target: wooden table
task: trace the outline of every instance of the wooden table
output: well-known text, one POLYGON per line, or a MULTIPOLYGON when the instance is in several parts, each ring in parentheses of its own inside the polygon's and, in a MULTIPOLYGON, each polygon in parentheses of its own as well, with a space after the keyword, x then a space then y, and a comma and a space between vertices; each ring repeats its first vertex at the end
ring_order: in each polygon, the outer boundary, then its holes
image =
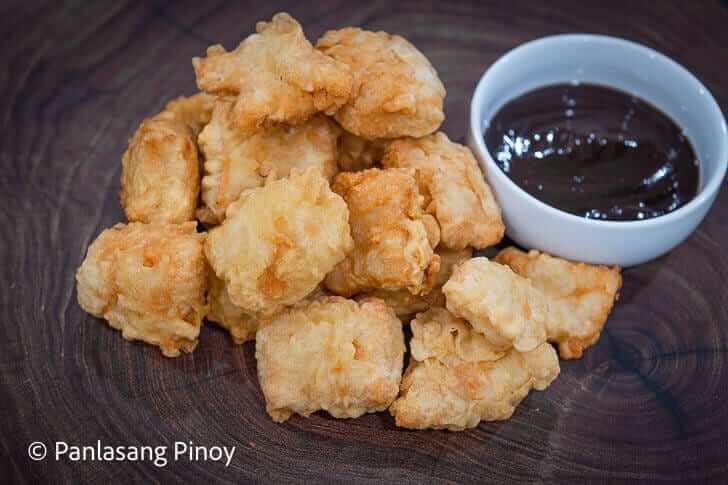
POLYGON ((728 113, 728 5, 724 2, 575 1, 423 2, 257 2, 253 5, 218 2, 117 2, 22 2, 2 7, 3 56, 0 149, 0 196, 2 300, 0 319, 0 429, 2 480, 107 483, 118 481, 275 482, 343 480, 409 482, 452 481, 516 482, 624 482, 642 479, 656 482, 728 480, 728 255, 728 195, 724 188, 707 218, 686 243, 658 261, 625 271, 622 296, 599 343, 581 360, 563 363, 561 377, 544 393, 532 393, 508 422, 483 424, 465 433, 397 430, 386 412, 343 422, 321 414, 276 425, 266 415, 255 372, 254 345, 233 346, 224 331, 206 325, 195 353, 176 359, 164 359, 156 348, 127 342, 100 321, 84 313, 76 303, 74 272, 96 234, 123 218, 117 198, 121 153, 140 119, 159 110, 167 99, 196 89, 190 59, 217 41, 230 48, 253 29, 254 22, 286 9, 302 22, 311 40, 330 28, 356 25, 403 34, 430 58, 447 88, 445 131, 455 139, 465 136, 468 100, 482 71, 507 50, 529 39, 562 32, 599 32, 629 38, 662 51, 696 73, 728 113), (148 463, 74 463, 66 459, 31 462, 26 451, 32 441, 95 445, 97 440, 109 445, 169 445, 176 440, 203 445, 234 445, 238 448, 230 466, 184 460, 161 468, 148 463))

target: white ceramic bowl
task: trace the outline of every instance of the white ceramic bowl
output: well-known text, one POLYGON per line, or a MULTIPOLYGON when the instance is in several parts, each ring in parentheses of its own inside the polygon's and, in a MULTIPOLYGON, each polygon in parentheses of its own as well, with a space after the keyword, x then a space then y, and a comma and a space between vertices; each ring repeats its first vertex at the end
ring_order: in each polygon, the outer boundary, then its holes
POLYGON ((653 259, 669 251, 688 237, 704 217, 715 199, 725 175, 728 162, 728 129, 718 104, 699 80, 684 68, 669 58, 647 47, 617 38, 596 35, 575 34, 546 37, 524 44, 505 54, 487 70, 479 82, 471 101, 469 145, 478 159, 502 209, 508 236, 523 247, 537 249, 572 260, 623 266, 636 265, 653 259), (605 221, 589 219, 561 211, 538 200, 520 188, 501 171, 487 150, 482 135, 493 115, 507 102, 526 92, 542 86, 570 82, 583 82, 613 87, 633 94, 651 103, 668 115, 682 128, 693 145, 700 162, 700 181, 698 195, 682 207, 666 215, 640 221, 605 221))

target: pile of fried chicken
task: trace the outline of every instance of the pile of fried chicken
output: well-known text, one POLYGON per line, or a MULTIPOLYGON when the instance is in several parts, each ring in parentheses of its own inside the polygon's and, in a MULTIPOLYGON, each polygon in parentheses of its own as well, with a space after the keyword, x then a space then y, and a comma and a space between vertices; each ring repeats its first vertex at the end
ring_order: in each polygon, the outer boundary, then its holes
POLYGON ((192 61, 200 93, 170 101, 162 112, 142 121, 122 158, 121 202, 129 222, 104 230, 90 246, 76 277, 79 303, 84 310, 105 320, 125 338, 157 345, 168 358, 195 350, 203 318, 224 327, 237 345, 255 339, 258 376, 269 415, 277 422, 323 410, 340 419, 389 409, 399 427, 459 430, 476 426, 482 420, 506 420, 531 389, 544 390, 560 374, 559 358, 574 359, 597 340, 622 284, 619 269, 571 262, 532 250, 504 249, 495 258, 473 257, 473 251, 496 245, 505 234, 500 210, 470 150, 437 131, 444 119, 445 88, 427 58, 403 37, 351 27, 327 32, 312 46, 292 16, 280 12, 229 52, 219 45, 208 47, 206 56, 192 61), (405 345, 403 324, 411 327, 408 366, 403 376, 405 345))

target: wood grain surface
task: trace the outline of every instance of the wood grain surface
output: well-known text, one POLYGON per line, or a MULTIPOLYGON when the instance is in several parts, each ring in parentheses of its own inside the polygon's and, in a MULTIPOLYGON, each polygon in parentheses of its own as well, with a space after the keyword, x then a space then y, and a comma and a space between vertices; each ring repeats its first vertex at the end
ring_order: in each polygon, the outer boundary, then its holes
POLYGON ((728 5, 720 1, 662 2, 647 1, 357 2, 134 2, 119 1, 5 2, 0 6, 2 41, 0 160, 0 285, 0 481, 21 483, 216 482, 523 482, 580 483, 728 481, 728 255, 728 195, 724 186, 711 213, 686 243, 658 261, 625 271, 622 295, 601 339, 580 361, 563 362, 561 377, 545 392, 531 394, 508 422, 483 424, 465 433, 398 430, 386 412, 342 422, 321 414, 276 425, 267 417, 256 377, 253 345, 233 346, 225 332, 209 325, 202 329, 199 347, 192 355, 166 360, 155 347, 123 341, 117 332, 78 308, 73 276, 90 242, 101 230, 124 218, 118 202, 120 156, 140 119, 159 110, 169 98, 195 91, 190 59, 217 41, 230 48, 253 29, 254 22, 286 9, 301 21, 312 40, 329 28, 357 25, 404 34, 429 57, 447 87, 445 132, 457 140, 465 135, 469 98, 483 70, 508 49, 530 39, 561 32, 598 32, 629 38, 660 50, 692 70, 712 91, 725 113, 728 108, 728 5), (75 463, 66 459, 31 462, 26 451, 32 441, 95 444, 97 440, 109 445, 168 445, 177 440, 203 445, 234 445, 238 448, 230 466, 183 460, 160 468, 148 463, 75 463))

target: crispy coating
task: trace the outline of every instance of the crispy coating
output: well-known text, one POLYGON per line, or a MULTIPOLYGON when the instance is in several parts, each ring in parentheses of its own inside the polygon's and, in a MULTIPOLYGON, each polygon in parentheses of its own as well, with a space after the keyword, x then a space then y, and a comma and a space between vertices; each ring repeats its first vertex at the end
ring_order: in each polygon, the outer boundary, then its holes
POLYGON ((424 311, 432 307, 445 307, 445 297, 441 289, 450 277, 455 266, 472 257, 472 248, 466 248, 462 250, 452 250, 439 246, 434 252, 440 257, 440 266, 433 289, 425 295, 414 295, 406 290, 396 290, 390 291, 378 289, 361 295, 368 297, 376 297, 385 301, 395 312, 400 318, 424 311))
POLYGON ((444 120, 443 103, 446 91, 435 70, 425 56, 403 37, 382 32, 373 32, 351 27, 328 32, 316 42, 318 49, 350 67, 353 77, 352 97, 334 116, 347 131, 368 139, 408 136, 420 137, 436 131, 444 120))
POLYGON ((142 222, 165 222, 178 223, 194 220, 200 189, 200 161, 198 156, 197 137, 202 128, 210 119, 214 97, 203 92, 189 97, 179 97, 167 103, 164 110, 151 118, 144 120, 130 141, 129 146, 122 158, 122 171, 120 199, 128 220, 142 222))
POLYGON ((396 169, 388 170, 370 169, 356 173, 343 172, 334 179, 333 190, 344 198, 349 207, 352 235, 355 243, 354 251, 326 277, 325 284, 334 293, 347 297, 362 291, 380 288, 389 290, 406 289, 413 294, 425 294, 433 287, 440 265, 439 257, 432 251, 439 239, 439 230, 434 219, 422 210, 423 197, 419 193, 414 176, 414 169, 396 169))
POLYGON ((144 120, 129 142, 129 146, 122 158, 122 169, 120 199, 128 220, 133 222, 178 223, 194 220, 199 193, 200 183, 198 152, 193 131, 185 122, 170 119, 163 113, 152 118, 144 120))
POLYGON ((547 340, 545 325, 548 308, 544 295, 532 286, 529 280, 516 274, 507 266, 491 261, 484 257, 475 257, 456 267, 449 281, 444 285, 442 290, 446 297, 447 307, 456 316, 464 318, 479 332, 483 333, 491 343, 501 349, 513 348, 522 352, 533 350, 547 340))
POLYGON ((168 119, 177 120, 185 123, 192 129, 195 139, 202 130, 210 121, 214 104, 215 97, 206 93, 198 93, 189 97, 181 96, 167 103, 164 110, 159 116, 168 119))
POLYGON ((250 135, 262 127, 269 127, 282 122, 293 124, 301 123, 317 112, 322 112, 331 115, 348 100, 351 92, 352 78, 347 66, 314 49, 304 35, 299 23, 286 13, 277 13, 270 22, 257 22, 256 33, 244 39, 235 50, 228 52, 220 45, 209 46, 206 58, 192 58, 198 86, 201 90, 219 95, 235 95, 236 99, 233 114, 240 130, 250 135))
POLYGON ((97 317, 106 319, 110 326, 121 331, 126 340, 140 340, 160 347, 164 356, 173 357, 180 355, 180 351, 191 352, 196 346, 202 320, 206 312, 205 294, 208 268, 203 251, 205 236, 196 232, 196 222, 189 222, 181 224, 146 224, 140 223, 118 224, 102 232, 89 247, 87 255, 76 275, 79 305, 86 311, 97 317))
POLYGON ((520 251, 512 246, 503 250, 496 256, 495 260, 510 267, 518 274, 531 280, 533 286, 543 292, 548 302, 549 309, 546 322, 548 340, 558 344, 560 356, 565 359, 579 359, 585 349, 596 342, 612 308, 622 283, 619 267, 594 266, 583 263, 575 263, 533 250, 527 253, 520 251))
POLYGON ((477 426, 480 421, 504 420, 511 417, 516 407, 526 396, 531 389, 543 390, 551 384, 560 372, 558 358, 552 346, 545 342, 529 352, 521 353, 513 349, 502 352, 493 347, 484 336, 473 330, 468 323, 455 317, 444 309, 433 309, 418 316, 411 324, 412 332, 410 363, 403 377, 399 397, 389 408, 397 426, 415 429, 435 428, 456 431, 477 426))
POLYGON ((388 145, 382 160, 382 165, 386 168, 417 168, 417 178, 420 190, 426 197, 425 205, 427 212, 433 215, 440 225, 442 244, 453 249, 460 249, 470 246, 481 249, 496 244, 502 239, 505 229, 501 217, 501 211, 470 149, 462 145, 450 141, 444 133, 440 132, 420 139, 408 138, 397 140, 388 145))
POLYGON ((304 123, 296 126, 278 126, 260 131, 252 135, 243 135, 230 119, 234 101, 220 98, 216 103, 211 122, 204 129, 198 139, 201 151, 205 158, 202 186, 202 198, 215 223, 224 219, 226 209, 244 190, 262 186, 267 178, 279 178, 287 176, 293 168, 317 168, 329 181, 337 171, 337 141, 341 131, 335 123, 323 115, 315 116, 304 123))
POLYGON ((369 140, 344 131, 340 139, 339 146, 339 167, 341 171, 354 172, 371 168, 381 161, 385 149, 390 141, 385 139, 369 140))
POLYGON ((445 308, 432 308, 425 312, 419 313, 411 323, 412 335, 410 342, 411 354, 415 361, 423 362, 427 359, 434 358, 448 365, 464 362, 492 361, 498 360, 508 352, 496 348, 485 336, 474 330, 468 322, 455 316, 445 308))
POLYGON ((258 319, 233 303, 230 298, 226 287, 224 281, 217 277, 213 271, 209 271, 209 287, 207 296, 209 308, 207 316, 207 320, 216 323, 228 331, 234 343, 239 344, 255 339, 255 334, 259 326, 258 319))
POLYGON ((348 220, 349 212, 345 203, 340 196, 332 192, 326 179, 315 169, 300 171, 294 169, 289 177, 267 183, 264 187, 247 190, 227 209, 227 216, 223 224, 210 230, 205 248, 208 259, 217 276, 225 281, 231 301, 250 314, 269 314, 284 306, 298 302, 315 289, 329 271, 346 256, 353 246, 348 220))
POLYGON ((311 301, 307 301, 279 313, 259 330, 256 341, 256 353, 259 381, 265 397, 267 413, 277 422, 285 421, 294 413, 306 416, 323 409, 336 418, 351 418, 386 409, 397 396, 403 366, 404 340, 401 325, 391 310, 381 300, 373 299, 356 302, 339 297, 324 297, 311 301))

